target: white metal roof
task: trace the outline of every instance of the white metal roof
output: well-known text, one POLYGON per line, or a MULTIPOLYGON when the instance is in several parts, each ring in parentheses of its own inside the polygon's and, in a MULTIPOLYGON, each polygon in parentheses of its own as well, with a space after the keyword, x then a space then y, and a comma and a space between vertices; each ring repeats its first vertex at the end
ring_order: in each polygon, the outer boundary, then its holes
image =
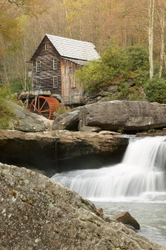
POLYGON ((95 47, 92 43, 73 39, 56 36, 52 35, 46 34, 47 37, 50 41, 61 56, 64 57, 80 60, 86 60, 86 61, 90 60, 99 59, 100 57, 96 50, 95 51, 95 47))

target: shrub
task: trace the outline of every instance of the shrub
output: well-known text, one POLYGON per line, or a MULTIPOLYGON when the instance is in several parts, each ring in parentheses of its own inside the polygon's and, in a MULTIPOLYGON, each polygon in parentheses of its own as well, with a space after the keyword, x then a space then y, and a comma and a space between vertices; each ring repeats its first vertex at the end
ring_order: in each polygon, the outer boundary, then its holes
POLYGON ((18 93, 24 91, 30 91, 32 88, 32 86, 30 78, 27 78, 25 83, 24 81, 26 80, 24 79, 20 77, 21 78, 17 77, 19 78, 13 78, 10 82, 10 88, 13 93, 17 93, 18 91, 18 93))
POLYGON ((144 86, 144 90, 147 97, 147 99, 149 102, 153 102, 166 103, 166 80, 162 78, 154 78, 152 79, 147 81, 145 85, 144 86))
POLYGON ((126 49, 126 53, 127 59, 128 69, 132 71, 143 70, 148 70, 149 66, 149 62, 148 51, 141 46, 139 45, 134 45, 136 46, 131 46, 126 49))
POLYGON ((64 106, 60 106, 62 107, 58 107, 56 111, 56 113, 61 114, 66 113, 70 111, 68 107, 64 106))
POLYGON ((12 108, 9 108, 7 104, 7 100, 13 99, 12 98, 10 89, 6 87, 0 86, 0 129, 7 129, 9 124, 10 119, 14 117, 14 115, 11 109, 12 108))
POLYGON ((112 99, 116 100, 114 99, 123 100, 128 100, 132 101, 141 100, 145 98, 145 95, 143 90, 141 86, 129 86, 125 83, 120 83, 117 85, 117 89, 116 89, 114 94, 112 98, 112 99))
POLYGON ((93 92, 98 90, 102 87, 104 82, 106 82, 110 80, 108 70, 109 72, 109 68, 105 65, 101 64, 101 62, 96 60, 97 61, 94 61, 88 62, 88 64, 82 68, 83 69, 76 72, 76 77, 83 83, 83 87, 89 92, 93 92))
POLYGON ((99 91, 102 87, 109 86, 115 84, 120 84, 130 80, 132 81, 132 85, 141 85, 145 82, 146 71, 148 68, 148 55, 147 51, 140 46, 135 46, 129 47, 125 50, 120 50, 116 48, 109 46, 105 51, 100 60, 92 61, 90 62, 79 71, 76 72, 76 76, 81 82, 86 91, 91 92, 95 92, 99 91))

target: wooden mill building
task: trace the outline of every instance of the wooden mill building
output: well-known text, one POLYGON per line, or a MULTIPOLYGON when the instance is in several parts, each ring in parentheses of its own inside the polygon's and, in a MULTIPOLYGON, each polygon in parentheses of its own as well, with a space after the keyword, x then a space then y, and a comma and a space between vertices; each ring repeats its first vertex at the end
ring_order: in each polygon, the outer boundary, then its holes
POLYGON ((82 88, 80 88, 80 83, 75 79, 74 75, 76 70, 80 69, 82 66, 86 65, 87 61, 97 59, 99 58, 99 55, 95 49, 95 46, 91 43, 62 37, 51 35, 46 34, 37 48, 30 61, 33 65, 32 74, 31 73, 33 87, 33 91, 39 91, 39 93, 50 93, 51 96, 55 97, 59 100, 64 104, 73 104, 80 103, 82 98, 83 92, 82 88))

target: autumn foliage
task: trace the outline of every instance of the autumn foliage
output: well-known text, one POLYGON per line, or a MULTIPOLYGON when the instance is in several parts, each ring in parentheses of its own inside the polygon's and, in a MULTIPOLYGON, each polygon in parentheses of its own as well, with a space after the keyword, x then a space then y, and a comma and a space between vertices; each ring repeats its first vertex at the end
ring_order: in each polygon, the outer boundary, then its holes
POLYGON ((147 76, 151 78, 161 78, 165 79, 166 73, 165 37, 166 21, 166 4, 164 0, 142 0, 138 1, 128 0, 56 0, 0 0, 0 82, 7 86, 16 85, 13 89, 29 90, 30 80, 27 75, 27 71, 31 70, 31 66, 25 62, 29 59, 45 34, 50 34, 67 37, 80 40, 92 42, 102 57, 103 63, 99 62, 90 63, 89 68, 85 68, 92 74, 90 81, 85 73, 84 84, 91 86, 91 89, 101 87, 108 84, 122 84, 124 79, 131 78, 136 82, 139 80, 143 82, 147 76), (141 54, 136 52, 136 46, 143 48, 142 52, 146 58, 146 64, 141 54), (140 68, 141 60, 143 60, 144 68, 140 68), (149 57, 147 62, 147 53, 149 57))

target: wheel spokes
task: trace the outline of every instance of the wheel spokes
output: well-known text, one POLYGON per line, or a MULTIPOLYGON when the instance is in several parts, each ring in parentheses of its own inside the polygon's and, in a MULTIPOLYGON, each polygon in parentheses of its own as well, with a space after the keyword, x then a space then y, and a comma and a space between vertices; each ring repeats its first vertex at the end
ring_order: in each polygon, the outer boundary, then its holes
POLYGON ((46 103, 46 99, 40 108, 41 111, 46 103))
POLYGON ((46 109, 48 110, 41 110, 43 111, 40 110, 41 113, 48 112, 50 112, 50 109, 46 109))
POLYGON ((51 108, 50 108, 48 100, 43 97, 37 96, 39 97, 35 97, 35 98, 31 103, 31 105, 30 110, 32 111, 36 111, 36 113, 45 117, 48 119, 52 118, 51 117, 51 108))
POLYGON ((40 110, 40 98, 38 96, 37 102, 38 110, 40 110))
POLYGON ((32 102, 31 104, 33 108, 33 111, 35 111, 39 112, 39 109, 36 107, 35 106, 32 102))

